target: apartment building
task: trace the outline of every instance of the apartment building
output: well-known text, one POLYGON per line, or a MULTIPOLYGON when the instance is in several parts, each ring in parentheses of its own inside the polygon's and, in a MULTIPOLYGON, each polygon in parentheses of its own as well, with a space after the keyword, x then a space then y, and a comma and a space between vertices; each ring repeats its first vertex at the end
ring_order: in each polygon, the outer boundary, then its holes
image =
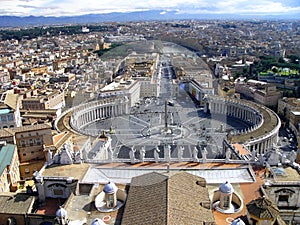
POLYGON ((300 135, 299 129, 300 117, 300 99, 294 98, 289 98, 285 97, 281 99, 278 102, 277 114, 284 119, 288 126, 296 137, 298 142, 298 148, 300 148, 300 141, 299 143, 300 135))
POLYGON ((33 172, 39 170, 43 165, 46 159, 44 152, 45 146, 54 144, 53 143, 51 127, 46 124, 37 124, 39 125, 26 126, 18 128, 12 129, 12 131, 15 137, 16 144, 18 148, 19 157, 20 161, 20 171, 22 179, 32 177, 33 172))
POLYGON ((19 97, 17 94, 14 94, 5 92, 0 94, 0 127, 1 129, 6 128, 19 127, 22 125, 18 101, 19 97))
POLYGON ((0 193, 5 192, 13 191, 17 188, 17 183, 20 179, 19 166, 19 160, 16 145, 11 144, 7 144, 5 141, 1 141, 0 144, 0 193))
POLYGON ((32 73, 33 72, 35 74, 41 74, 48 73, 48 66, 37 66, 35 67, 34 67, 30 69, 32 73))
POLYGON ((59 109, 64 107, 65 106, 65 102, 64 91, 62 90, 43 90, 23 99, 22 102, 22 109, 33 110, 55 109, 59 109))
POLYGON ((283 117, 287 119, 288 121, 290 118, 290 112, 293 111, 300 111, 300 99, 294 98, 289 98, 285 97, 283 98, 278 100, 278 104, 277 113, 278 115, 283 117))
POLYGON ((130 107, 134 106, 139 100, 140 96, 140 89, 141 85, 138 81, 131 79, 125 79, 121 77, 110 84, 106 86, 99 90, 98 97, 103 98, 123 96, 128 99, 130 107))
POLYGON ((246 81, 242 79, 239 79, 239 80, 235 82, 235 91, 240 94, 244 95, 244 97, 252 99, 256 102, 266 106, 271 107, 277 106, 279 100, 282 96, 282 92, 278 91, 275 84, 270 84, 265 82, 253 80, 250 80, 246 81))
POLYGON ((53 142, 51 126, 47 124, 38 124, 36 125, 26 126, 15 128, 4 128, 0 133, 0 141, 8 141, 8 142, 16 145, 18 150, 18 155, 20 163, 20 174, 22 179, 30 178, 34 171, 40 170, 40 169, 44 164, 46 160, 45 153, 44 155, 44 150, 46 146, 53 145, 53 142))

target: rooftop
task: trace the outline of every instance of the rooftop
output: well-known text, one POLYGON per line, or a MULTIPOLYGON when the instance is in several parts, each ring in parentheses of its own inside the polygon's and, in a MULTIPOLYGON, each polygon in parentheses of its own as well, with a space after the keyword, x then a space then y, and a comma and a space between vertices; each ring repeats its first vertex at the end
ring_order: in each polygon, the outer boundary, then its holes
POLYGON ((204 221, 209 222, 215 222, 210 209, 201 204, 210 204, 207 188, 197 183, 201 178, 183 172, 164 174, 153 172, 133 178, 130 187, 122 221, 122 224, 132 224, 133 221, 138 224, 156 224, 160 225, 165 224, 202 224, 204 221), (145 201, 140 201, 141 198, 145 201))
POLYGON ((113 82, 108 85, 107 85, 100 90, 100 92, 106 92, 118 90, 125 90, 129 89, 132 85, 132 84, 136 82, 137 81, 131 80, 126 80, 126 82, 123 78, 120 82, 113 82))
MULTIPOLYGON (((180 163, 170 163, 168 171, 167 169, 168 163, 152 163, 146 162, 132 165, 124 163, 110 163, 98 165, 94 164, 77 164, 48 168, 44 171, 43 176, 72 176, 76 175, 79 180, 80 185, 94 185, 89 195, 72 195, 65 204, 64 208, 66 209, 71 220, 81 220, 86 217, 89 224, 94 218, 109 219, 108 224, 120 224, 123 213, 122 208, 118 212, 102 213, 97 210, 93 203, 95 196, 103 190, 104 185, 109 181, 115 182, 115 179, 122 183, 126 179, 131 182, 131 186, 135 186, 148 184, 151 186, 157 183, 155 178, 160 177, 164 180, 183 170, 187 173, 184 178, 178 176, 174 182, 181 182, 180 188, 176 188, 173 190, 169 190, 170 200, 177 202, 169 204, 191 204, 186 199, 183 203, 175 196, 180 196, 185 199, 191 196, 190 190, 194 190, 196 182, 191 182, 195 179, 189 179, 192 177, 196 177, 198 182, 203 177, 201 173, 206 171, 209 174, 221 173, 219 177, 208 178, 206 185, 209 194, 218 189, 219 185, 227 180, 232 184, 234 191, 240 195, 244 202, 244 206, 242 211, 233 215, 223 214, 214 209, 213 213, 217 225, 224 225, 228 220, 228 218, 232 218, 231 221, 238 217, 246 215, 246 204, 255 199, 262 196, 262 192, 260 190, 261 186, 264 182, 262 178, 265 170, 258 169, 254 171, 247 166, 244 167, 239 164, 229 164, 211 163, 207 164, 191 163, 184 162, 180 163), (160 174, 152 179, 140 179, 136 181, 129 179, 134 176, 143 177, 147 177, 147 174, 160 174), (245 173, 239 174, 236 178, 233 171, 244 171, 245 173), (189 173, 196 171, 196 175, 189 173), (128 178, 121 179, 119 178, 128 176, 128 178), (250 180, 246 181, 247 175, 250 180), (79 168, 83 167, 84 172, 79 168), (174 190, 174 197, 172 194, 174 190)), ((182 215, 184 211, 182 206, 179 212, 176 207, 171 209, 171 213, 177 222, 181 219, 186 219, 182 215), (180 218, 177 218, 178 214, 180 218)), ((192 198, 199 200, 207 200, 201 195, 197 194, 197 196, 192 198)), ((116 182, 118 188, 124 189, 126 185, 120 185, 120 183, 116 182)), ((64 202, 56 202, 56 210, 64 202)), ((189 224, 201 224, 192 222, 189 224)), ((51 209, 44 208, 46 211, 51 209)))
POLYGON ((12 213, 17 214, 25 214, 30 213, 31 208, 36 197, 21 193, 14 194, 16 193, 6 193, 4 194, 0 194, 0 214, 8 214, 12 213))
POLYGON ((43 172, 43 176, 56 177, 74 177, 74 179, 82 180, 80 179, 82 179, 84 175, 89 169, 90 165, 88 164, 80 164, 62 165, 59 166, 54 164, 49 167, 46 168, 43 172))
POLYGON ((0 174, 2 174, 5 168, 9 165, 11 165, 12 159, 14 154, 16 150, 16 146, 12 144, 8 144, 1 146, 0 147, 0 174))
POLYGON ((47 124, 38 124, 36 125, 26 126, 11 128, 3 128, 7 131, 12 134, 23 132, 31 131, 35 131, 43 129, 51 129, 51 126, 47 124))
MULTIPOLYGON (((103 185, 99 185, 98 187, 97 185, 95 192, 89 195, 71 195, 67 202, 65 203, 64 207, 68 213, 68 217, 71 221, 82 220, 85 218, 87 219, 87 224, 91 224, 92 221, 97 218, 104 220, 105 220, 106 224, 114 225, 119 224, 122 217, 121 216, 123 212, 123 208, 120 209, 115 211, 109 212, 101 212, 96 209, 94 202, 94 200, 97 194, 103 189, 103 185)), ((118 185, 118 188, 124 188, 124 186, 122 186, 118 185)))

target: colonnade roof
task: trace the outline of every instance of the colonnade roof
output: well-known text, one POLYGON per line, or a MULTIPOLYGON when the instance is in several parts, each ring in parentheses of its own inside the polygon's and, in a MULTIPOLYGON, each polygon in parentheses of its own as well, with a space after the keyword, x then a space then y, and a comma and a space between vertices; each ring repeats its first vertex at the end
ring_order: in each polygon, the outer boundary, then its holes
MULTIPOLYGON (((248 105, 250 103, 252 107, 258 110, 261 115, 262 115, 264 120, 262 125, 260 128, 248 133, 236 135, 231 137, 231 142, 234 143, 245 143, 252 139, 253 139, 266 135, 271 132, 276 128, 280 122, 279 118, 271 110, 264 107, 265 106, 260 106, 255 103, 251 103, 247 101, 248 105)), ((238 101, 245 102, 246 104, 246 101, 242 100, 238 101)))

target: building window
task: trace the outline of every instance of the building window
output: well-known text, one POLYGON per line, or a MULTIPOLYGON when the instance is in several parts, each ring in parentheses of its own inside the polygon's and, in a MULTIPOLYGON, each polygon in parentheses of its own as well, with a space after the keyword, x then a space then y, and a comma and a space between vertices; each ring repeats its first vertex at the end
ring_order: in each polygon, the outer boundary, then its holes
POLYGON ((230 197, 228 196, 224 196, 224 205, 223 203, 224 208, 228 208, 230 204, 229 199, 230 201, 230 197))
POLYGON ((31 139, 29 139, 29 145, 32 146, 33 146, 33 140, 31 139))
POLYGON ((36 139, 36 144, 39 145, 41 145, 41 139, 39 138, 36 139))
POLYGON ((27 146, 26 145, 24 140, 21 140, 21 146, 23 147, 27 146))
POLYGON ((108 197, 108 202, 107 206, 110 208, 113 208, 114 206, 114 195, 109 194, 108 197))
POLYGON ((13 121, 14 119, 13 120, 13 115, 8 115, 8 119, 9 121, 13 121))
POLYGON ((62 196, 63 194, 63 190, 61 189, 53 189, 53 194, 57 196, 58 194, 58 196, 62 196))
POLYGON ((278 202, 288 202, 289 200, 289 196, 287 195, 279 195, 278 200, 278 202))

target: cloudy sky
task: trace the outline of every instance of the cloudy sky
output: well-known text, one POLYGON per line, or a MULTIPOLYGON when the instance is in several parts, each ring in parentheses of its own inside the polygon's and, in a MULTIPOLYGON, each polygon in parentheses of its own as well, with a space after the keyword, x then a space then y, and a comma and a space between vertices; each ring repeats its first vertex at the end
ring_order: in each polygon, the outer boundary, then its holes
POLYGON ((0 0, 0 15, 4 15, 27 16, 31 15, 38 16, 67 16, 87 14, 118 12, 124 12, 148 10, 154 9, 167 11, 170 10, 175 10, 179 13, 192 13, 215 14, 226 14, 263 15, 273 15, 300 14, 300 0, 80 0, 82 1, 76 0, 0 0))

